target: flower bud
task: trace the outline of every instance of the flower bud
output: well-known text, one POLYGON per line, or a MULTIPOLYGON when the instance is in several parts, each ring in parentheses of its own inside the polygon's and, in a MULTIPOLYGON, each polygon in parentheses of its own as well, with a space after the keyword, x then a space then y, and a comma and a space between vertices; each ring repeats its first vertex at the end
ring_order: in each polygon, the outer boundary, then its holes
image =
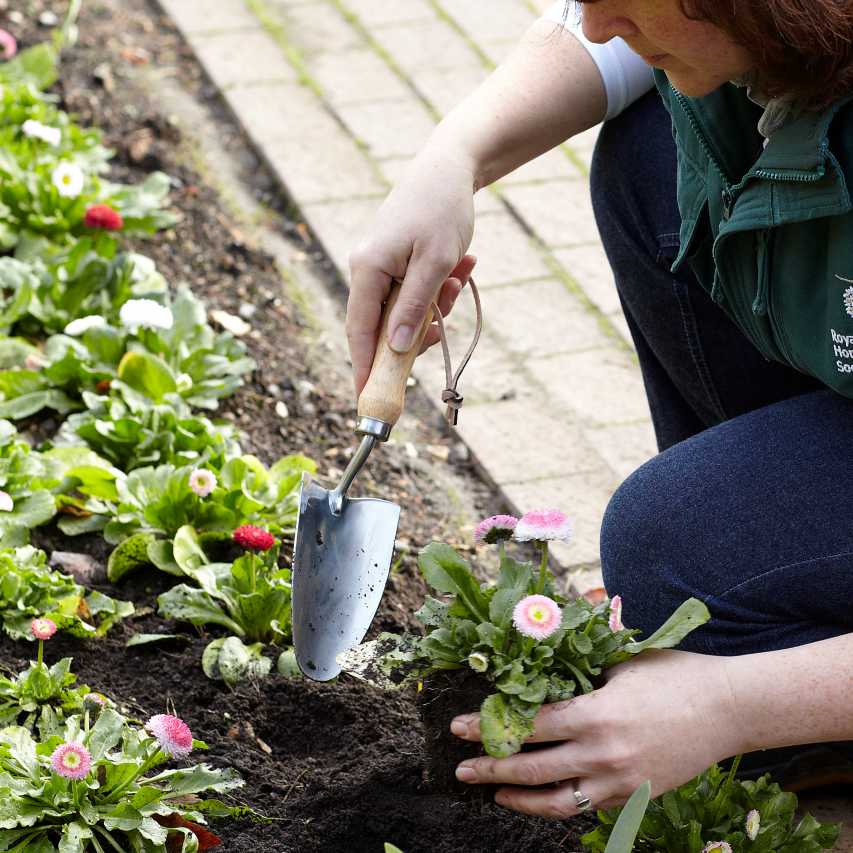
POLYGON ((468 664, 475 672, 482 673, 487 671, 489 664, 489 658, 484 654, 480 652, 472 652, 468 658, 468 664))

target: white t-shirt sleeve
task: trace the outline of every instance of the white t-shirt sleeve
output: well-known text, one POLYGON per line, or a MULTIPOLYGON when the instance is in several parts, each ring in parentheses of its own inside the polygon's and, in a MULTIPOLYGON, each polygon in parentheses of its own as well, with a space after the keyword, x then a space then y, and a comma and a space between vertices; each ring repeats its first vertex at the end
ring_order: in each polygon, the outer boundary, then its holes
POLYGON ((568 13, 564 22, 565 3, 560 0, 546 10, 542 19, 562 25, 576 36, 590 54, 598 68, 604 83, 607 103, 606 120, 616 116, 653 87, 654 81, 652 68, 627 46, 621 38, 614 38, 604 44, 592 43, 584 36, 581 25, 582 9, 575 11, 575 3, 570 3, 568 13))

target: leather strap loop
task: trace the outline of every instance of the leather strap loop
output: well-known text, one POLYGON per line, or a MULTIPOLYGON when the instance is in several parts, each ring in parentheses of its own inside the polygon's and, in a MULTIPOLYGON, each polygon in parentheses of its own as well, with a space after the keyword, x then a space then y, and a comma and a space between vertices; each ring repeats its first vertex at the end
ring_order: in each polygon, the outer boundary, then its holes
POLYGON ((452 369, 450 355, 443 318, 437 304, 432 304, 434 318, 439 328, 446 378, 446 387, 442 393, 442 400, 447 406, 445 417, 451 425, 456 426, 458 421, 458 414, 464 399, 458 392, 457 387, 461 375, 468 363, 478 343, 482 329, 482 309, 479 292, 472 277, 467 280, 475 303, 476 317, 476 326, 473 339, 466 353, 455 372, 452 369))

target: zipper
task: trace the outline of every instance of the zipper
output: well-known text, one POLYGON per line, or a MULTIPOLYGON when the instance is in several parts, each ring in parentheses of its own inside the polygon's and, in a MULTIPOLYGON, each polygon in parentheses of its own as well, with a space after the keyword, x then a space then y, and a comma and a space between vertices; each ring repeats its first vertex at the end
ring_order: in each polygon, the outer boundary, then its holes
POLYGON ((825 175, 825 160, 828 149, 828 140, 825 139, 821 144, 821 164, 816 171, 811 171, 793 170, 783 171, 764 169, 757 169, 753 174, 758 177, 777 181, 796 182, 800 181, 807 182, 816 182, 822 179, 825 175))
POLYGON ((689 123, 709 160, 721 177, 725 188, 730 189, 731 183, 713 151, 709 145, 686 97, 680 92, 670 83, 670 90, 678 102, 687 117, 689 123))

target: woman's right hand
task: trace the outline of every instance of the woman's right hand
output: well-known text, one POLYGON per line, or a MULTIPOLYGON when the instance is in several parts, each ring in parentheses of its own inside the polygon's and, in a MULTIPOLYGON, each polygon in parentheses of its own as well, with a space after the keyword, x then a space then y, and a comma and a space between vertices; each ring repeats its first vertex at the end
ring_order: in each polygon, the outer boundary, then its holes
MULTIPOLYGON (((430 151, 428 146, 410 165, 407 173, 382 204, 367 235, 350 256, 351 282, 346 325, 357 396, 367 381, 374 357, 383 304, 389 292, 392 279, 402 280, 401 292, 389 321, 389 341, 393 349, 403 353, 411 348, 414 331, 418 328, 434 300, 444 315, 448 314, 477 261, 465 253, 473 237, 475 176, 473 167, 461 155, 455 158, 443 152, 430 151)), ((422 348, 426 348, 438 340, 438 329, 434 324, 428 331, 422 348)))

